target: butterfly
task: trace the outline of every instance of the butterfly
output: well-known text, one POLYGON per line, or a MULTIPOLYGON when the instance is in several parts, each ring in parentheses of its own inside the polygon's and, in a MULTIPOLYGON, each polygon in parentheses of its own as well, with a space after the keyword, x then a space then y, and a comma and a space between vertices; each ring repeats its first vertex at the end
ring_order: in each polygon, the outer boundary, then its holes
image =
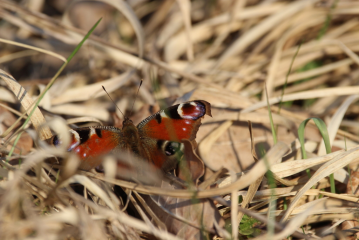
MULTIPOLYGON (((211 104, 203 100, 194 100, 169 107, 154 114, 148 117, 135 126, 131 119, 127 117, 124 118, 122 129, 111 126, 98 126, 78 128, 70 130, 71 136, 71 142, 67 150, 77 153, 81 161, 80 169, 87 170, 98 167, 103 159, 100 157, 112 152, 129 151, 165 172, 172 170, 176 167, 178 161, 176 153, 183 151, 183 140, 194 142, 197 132, 201 124, 201 119, 206 115, 211 116, 211 104)), ((56 135, 49 141, 56 146, 62 143, 60 139, 56 135)))

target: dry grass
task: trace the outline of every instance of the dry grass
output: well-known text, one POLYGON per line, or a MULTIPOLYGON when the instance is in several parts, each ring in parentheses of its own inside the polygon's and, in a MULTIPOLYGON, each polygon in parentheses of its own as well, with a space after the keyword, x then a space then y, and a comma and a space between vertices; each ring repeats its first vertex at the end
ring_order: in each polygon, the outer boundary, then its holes
MULTIPOLYGON (((253 237, 264 239, 340 237, 355 239, 358 214, 358 195, 359 126, 358 122, 359 36, 359 3, 351 0, 304 0, 298 1, 232 0, 101 1, 97 2, 65 1, 16 1, 0 0, 0 128, 1 132, 0 191, 0 239, 200 239, 233 239, 253 237), (206 167, 206 172, 198 186, 183 190, 160 180, 156 170, 147 164, 131 175, 133 182, 116 178, 116 158, 110 156, 104 162, 105 173, 78 170, 79 160, 64 147, 57 148, 50 146, 44 141, 56 133, 62 137, 65 146, 69 139, 68 128, 96 125, 120 125, 122 117, 100 86, 105 86, 121 110, 129 114, 141 78, 143 83, 131 117, 136 124, 149 115, 152 110, 192 99, 202 99, 211 103, 213 118, 206 117, 197 135, 198 152, 206 167), (318 117, 326 122, 333 153, 327 154, 320 135, 311 121, 305 129, 307 159, 302 159, 297 129, 301 122, 309 117, 318 117), (87 32, 103 16, 101 23, 45 94, 26 125, 25 121, 40 94, 45 92, 58 70, 87 32), (279 143, 273 143, 265 91, 265 84, 279 143), (328 176, 334 172, 336 193, 331 193, 328 176), (249 134, 247 120, 253 125, 249 134), (60 158, 65 160, 61 166, 56 161, 60 158), (55 164, 48 162, 56 156, 55 164), (268 166, 274 175, 267 174, 268 166)), ((134 163, 139 160, 124 155, 134 163)))

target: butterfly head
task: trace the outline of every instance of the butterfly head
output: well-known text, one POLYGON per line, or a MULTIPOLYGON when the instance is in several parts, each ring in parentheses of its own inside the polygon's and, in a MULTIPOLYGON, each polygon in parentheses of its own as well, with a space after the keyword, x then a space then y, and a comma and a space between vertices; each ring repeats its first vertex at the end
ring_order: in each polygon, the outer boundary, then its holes
POLYGON ((125 117, 123 122, 123 126, 122 129, 123 129, 134 126, 134 124, 132 120, 128 117, 125 117))

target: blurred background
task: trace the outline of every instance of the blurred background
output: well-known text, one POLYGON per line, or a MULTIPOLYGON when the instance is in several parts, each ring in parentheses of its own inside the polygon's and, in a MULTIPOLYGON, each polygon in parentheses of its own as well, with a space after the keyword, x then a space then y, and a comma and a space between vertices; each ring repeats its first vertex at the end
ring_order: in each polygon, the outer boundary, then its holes
MULTIPOLYGON (((197 135, 198 150, 209 172, 218 170, 222 167, 239 172, 254 164, 252 146, 259 157, 273 145, 272 133, 267 106, 267 96, 270 103, 278 139, 292 146, 293 153, 285 160, 301 159, 297 132, 299 124, 308 117, 319 117, 325 121, 333 135, 332 151, 353 147, 359 142, 359 106, 355 97, 347 97, 359 93, 359 57, 359 2, 352 0, 302 0, 296 1, 254 0, 130 0, 126 1, 26 0, 18 1, 0 0, 0 68, 14 77, 33 99, 40 94, 78 44, 97 21, 102 19, 95 31, 69 63, 41 102, 40 107, 47 121, 59 116, 65 119, 70 127, 98 125, 113 125, 121 128, 123 117, 102 89, 103 84, 122 111, 129 115, 141 80, 143 81, 131 118, 136 124, 153 113, 176 102, 200 99, 211 102, 213 118, 206 117, 197 135), (253 125, 253 135, 251 139, 247 121, 251 121, 253 125)), ((4 131, 15 122, 17 115, 24 111, 9 86, 0 80, 0 131, 4 131)), ((306 133, 306 150, 313 156, 324 154, 319 146, 322 138, 313 123, 309 123, 306 133)), ((16 148, 16 153, 25 154, 34 150, 33 139, 25 132, 16 148)), ((327 181, 322 187, 328 187, 327 181)))
MULTIPOLYGON (((39 0, 13 1, 2 0, 0 6, 1 21, 0 68, 10 73, 34 98, 40 93, 63 64, 60 56, 67 58, 90 28, 101 18, 103 19, 90 38, 70 62, 40 104, 47 120, 59 114, 75 126, 87 126, 97 124, 121 126, 122 116, 102 90, 101 85, 106 87, 122 111, 129 113, 140 81, 143 80, 132 118, 136 124, 149 115, 173 103, 193 99, 202 99, 211 103, 213 108, 213 118, 206 118, 197 136, 199 142, 206 137, 210 139, 208 144, 203 144, 202 156, 213 171, 222 166, 239 171, 253 163, 247 120, 253 121, 253 144, 267 150, 273 144, 264 92, 265 84, 271 104, 279 139, 290 144, 295 140, 299 123, 309 116, 319 117, 328 122, 347 95, 357 93, 358 67, 359 62, 355 52, 359 50, 359 29, 358 22, 359 4, 355 1, 263 1, 245 0, 189 1, 185 0, 147 1, 143 0, 123 1, 43 1, 39 0), (18 44, 25 44, 38 49, 25 48, 18 44), (210 134, 216 128, 218 132, 214 138, 210 134)), ((358 140, 358 105, 352 104, 345 113, 335 146, 343 149, 343 136, 347 137, 350 147, 358 140)), ((19 110, 20 106, 3 83, 0 89, 0 100, 19 110)), ((320 136, 314 127, 306 136, 313 143, 312 150, 317 148, 320 136)), ((25 152, 30 150, 30 143, 25 152)))

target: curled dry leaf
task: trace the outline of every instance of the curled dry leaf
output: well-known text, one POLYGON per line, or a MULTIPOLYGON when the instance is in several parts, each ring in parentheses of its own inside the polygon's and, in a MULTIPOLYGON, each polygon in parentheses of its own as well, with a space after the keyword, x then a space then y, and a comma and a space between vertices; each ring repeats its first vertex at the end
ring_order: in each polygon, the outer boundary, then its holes
POLYGON ((185 181, 191 180, 192 181, 196 184, 198 183, 198 179, 203 176, 204 172, 204 164, 202 160, 198 156, 195 151, 194 144, 193 142, 186 140, 181 141, 184 145, 184 152, 183 159, 181 159, 177 168, 177 176, 181 179, 185 181))
POLYGON ((214 131, 203 140, 201 142, 199 146, 199 152, 203 159, 207 167, 211 168, 213 170, 218 170, 221 166, 222 168, 221 164, 220 166, 214 162, 210 162, 209 159, 208 155, 210 154, 210 150, 215 141, 222 135, 224 131, 225 131, 232 125, 232 121, 227 121, 222 124, 214 131))

